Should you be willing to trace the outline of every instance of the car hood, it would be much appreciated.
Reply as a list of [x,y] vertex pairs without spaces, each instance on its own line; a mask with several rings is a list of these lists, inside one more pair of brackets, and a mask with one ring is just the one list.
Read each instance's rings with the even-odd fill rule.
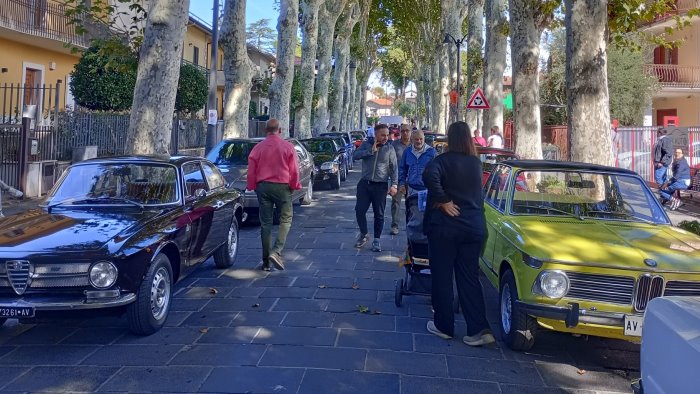
[[96,210],[87,211],[69,210],[55,210],[52,214],[40,209],[36,209],[0,219],[0,253],[31,252],[53,253],[57,252],[88,251],[99,249],[111,241],[121,243],[146,222],[157,215],[160,211],[137,210],[115,213]]
[[508,222],[504,222],[505,229],[517,236],[513,238],[523,243],[522,249],[534,257],[545,260],[554,260],[566,262],[603,264],[612,267],[623,267],[645,269],[652,268],[645,263],[645,258],[656,261],[656,270],[700,272],[700,238],[684,230],[668,225],[657,225],[623,222],[614,222],[588,219],[584,221],[561,219],[540,218]]
[[319,166],[326,162],[334,161],[337,157],[337,155],[335,154],[319,153],[313,153],[314,165]]
[[247,165],[217,165],[217,166],[224,176],[224,177],[231,187],[241,190],[245,190],[246,188],[247,177],[248,169]]

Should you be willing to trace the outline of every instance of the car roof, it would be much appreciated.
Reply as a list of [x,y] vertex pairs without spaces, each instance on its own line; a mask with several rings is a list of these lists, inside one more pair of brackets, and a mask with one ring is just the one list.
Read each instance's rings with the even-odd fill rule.
[[516,156],[515,152],[509,149],[501,148],[489,147],[477,146],[477,152],[480,154],[486,154],[491,153],[496,154],[511,155]]
[[125,163],[130,162],[157,163],[178,165],[191,160],[206,160],[205,158],[197,156],[179,155],[170,156],[168,155],[122,155],[124,156],[105,157],[90,159],[74,164],[101,163]]
[[606,166],[588,163],[549,160],[506,160],[500,163],[523,169],[553,169],[576,170],[584,170],[602,172],[612,172],[633,175],[637,175],[636,172],[626,169],[615,167]]

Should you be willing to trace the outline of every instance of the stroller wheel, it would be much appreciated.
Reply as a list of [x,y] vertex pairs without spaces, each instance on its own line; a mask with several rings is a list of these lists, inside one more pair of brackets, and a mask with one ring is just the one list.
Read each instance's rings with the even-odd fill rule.
[[395,282],[395,304],[397,307],[401,307],[402,303],[404,280],[400,279]]

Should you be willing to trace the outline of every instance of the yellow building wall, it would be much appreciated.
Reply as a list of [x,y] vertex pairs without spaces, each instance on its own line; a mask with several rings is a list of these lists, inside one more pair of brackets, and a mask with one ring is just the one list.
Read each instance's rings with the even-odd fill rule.
[[[0,73],[0,86],[15,84],[24,84],[23,76],[24,62],[43,67],[43,83],[47,85],[55,85],[58,80],[62,80],[62,91],[60,97],[60,106],[63,107],[65,100],[65,93],[67,78],[72,71],[79,59],[78,55],[67,54],[58,52],[53,52],[44,48],[40,48],[0,38],[0,68],[7,68],[7,72]],[[52,63],[55,63],[55,69],[51,70]]]
[[678,50],[678,65],[700,65],[700,22],[696,22],[691,26],[675,33],[672,35],[670,40],[681,40],[681,44]]
[[696,126],[700,126],[700,95],[694,94],[689,94],[688,96],[678,97],[665,97],[655,98],[653,101],[653,125],[657,125],[657,110],[670,109],[676,109],[680,122],[680,126],[685,127]]
[[183,59],[188,61],[194,63],[194,47],[198,48],[199,52],[199,58],[196,64],[203,67],[208,67],[207,61],[209,48],[208,43],[210,41],[209,34],[193,25],[188,25],[183,48]]

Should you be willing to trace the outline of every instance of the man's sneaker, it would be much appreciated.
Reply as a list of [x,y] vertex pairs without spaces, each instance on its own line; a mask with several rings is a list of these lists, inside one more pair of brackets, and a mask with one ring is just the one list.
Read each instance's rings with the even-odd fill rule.
[[380,243],[381,242],[377,239],[375,239],[372,244],[372,251],[375,252],[380,252],[382,251]]
[[268,259],[274,265],[276,269],[280,270],[284,270],[285,269],[283,260],[281,256],[277,253],[271,253]]
[[429,332],[443,339],[449,339],[453,338],[449,335],[442,332],[435,326],[434,321],[428,321],[427,325],[426,329],[427,328],[428,332]]
[[271,271],[271,267],[269,261],[270,260],[264,260],[262,264],[261,269],[264,271]]
[[357,239],[355,245],[356,248],[362,248],[368,242],[368,238],[369,239],[367,234],[360,234]]
[[399,233],[399,228],[397,227],[392,227],[390,233],[392,235],[398,235]]
[[480,346],[490,344],[495,342],[495,338],[489,329],[486,329],[473,336],[463,336],[463,340],[464,343],[470,346]]
[[671,206],[671,210],[677,210],[682,204],[681,200],[679,198],[675,197],[672,199]]

